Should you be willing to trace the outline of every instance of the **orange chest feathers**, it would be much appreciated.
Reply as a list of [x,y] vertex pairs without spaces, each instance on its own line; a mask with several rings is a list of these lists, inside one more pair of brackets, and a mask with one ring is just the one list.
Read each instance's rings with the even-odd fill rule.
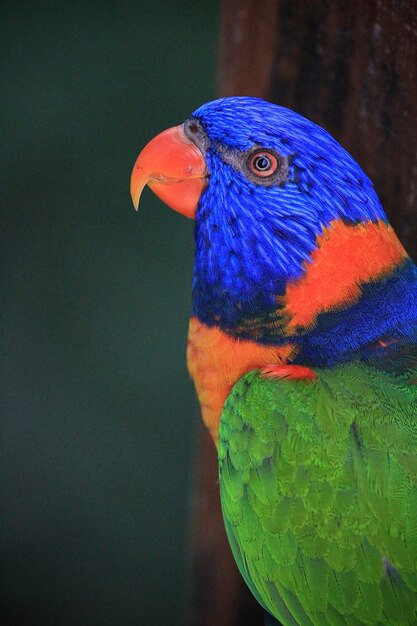
[[219,329],[207,327],[193,316],[190,320],[187,351],[187,363],[190,374],[194,382],[201,407],[203,420],[216,444],[221,414],[224,403],[233,386],[241,376],[250,371],[273,364],[280,364],[286,362],[293,352],[294,347],[289,344],[282,346],[263,346],[251,341],[246,340],[234,339]]

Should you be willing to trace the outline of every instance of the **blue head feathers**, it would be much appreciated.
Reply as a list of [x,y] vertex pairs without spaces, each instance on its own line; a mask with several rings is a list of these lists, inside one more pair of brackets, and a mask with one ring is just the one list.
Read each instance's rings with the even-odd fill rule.
[[[208,324],[218,324],[226,330],[236,328],[244,318],[266,316],[277,308],[277,297],[283,295],[288,280],[299,277],[316,246],[316,239],[332,220],[339,219],[352,224],[386,218],[371,182],[356,162],[326,131],[289,109],[256,98],[235,97],[221,99],[205,104],[193,113],[192,119],[198,121],[204,135],[204,150],[210,177],[208,186],[201,198],[196,217],[196,256],[194,280],[194,313]],[[270,151],[278,158],[279,171],[277,176],[256,177],[250,170],[250,158],[260,148]]]

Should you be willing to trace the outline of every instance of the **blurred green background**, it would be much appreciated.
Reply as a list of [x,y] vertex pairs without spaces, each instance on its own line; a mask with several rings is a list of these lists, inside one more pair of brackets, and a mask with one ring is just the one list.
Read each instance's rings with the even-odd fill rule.
[[196,106],[214,97],[219,7],[214,0],[136,2],[3,2],[0,9],[3,98],[1,113],[3,164],[1,168],[3,260],[2,360],[1,507],[2,626],[184,624],[187,589],[187,549],[192,471],[192,453],[198,410],[184,362],[189,309],[193,250],[193,223],[167,209],[148,191],[144,191],[141,213],[135,214],[129,196],[129,176],[139,150],[155,133],[184,120]]

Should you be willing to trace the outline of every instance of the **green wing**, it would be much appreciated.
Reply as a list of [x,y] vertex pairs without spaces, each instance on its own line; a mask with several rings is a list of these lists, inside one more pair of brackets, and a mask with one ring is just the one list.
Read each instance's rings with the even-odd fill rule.
[[224,407],[219,436],[219,465],[222,508],[230,543],[240,570],[254,594],[265,608],[286,626],[398,625],[405,626],[417,625],[417,383],[417,370],[408,370],[400,376],[356,362],[328,369],[316,370],[318,377],[315,381],[294,381],[261,378],[258,371],[250,372],[235,385]]

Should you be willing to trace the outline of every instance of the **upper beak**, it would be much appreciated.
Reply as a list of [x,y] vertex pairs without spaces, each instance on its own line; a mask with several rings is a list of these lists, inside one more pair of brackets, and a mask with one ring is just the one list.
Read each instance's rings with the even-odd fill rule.
[[182,125],[166,129],[148,143],[137,158],[131,177],[131,194],[134,206],[138,209],[140,197],[143,189],[146,184],[170,207],[188,217],[195,217],[196,208],[202,192],[206,185],[207,175],[207,169],[204,157],[199,148],[186,137]]

